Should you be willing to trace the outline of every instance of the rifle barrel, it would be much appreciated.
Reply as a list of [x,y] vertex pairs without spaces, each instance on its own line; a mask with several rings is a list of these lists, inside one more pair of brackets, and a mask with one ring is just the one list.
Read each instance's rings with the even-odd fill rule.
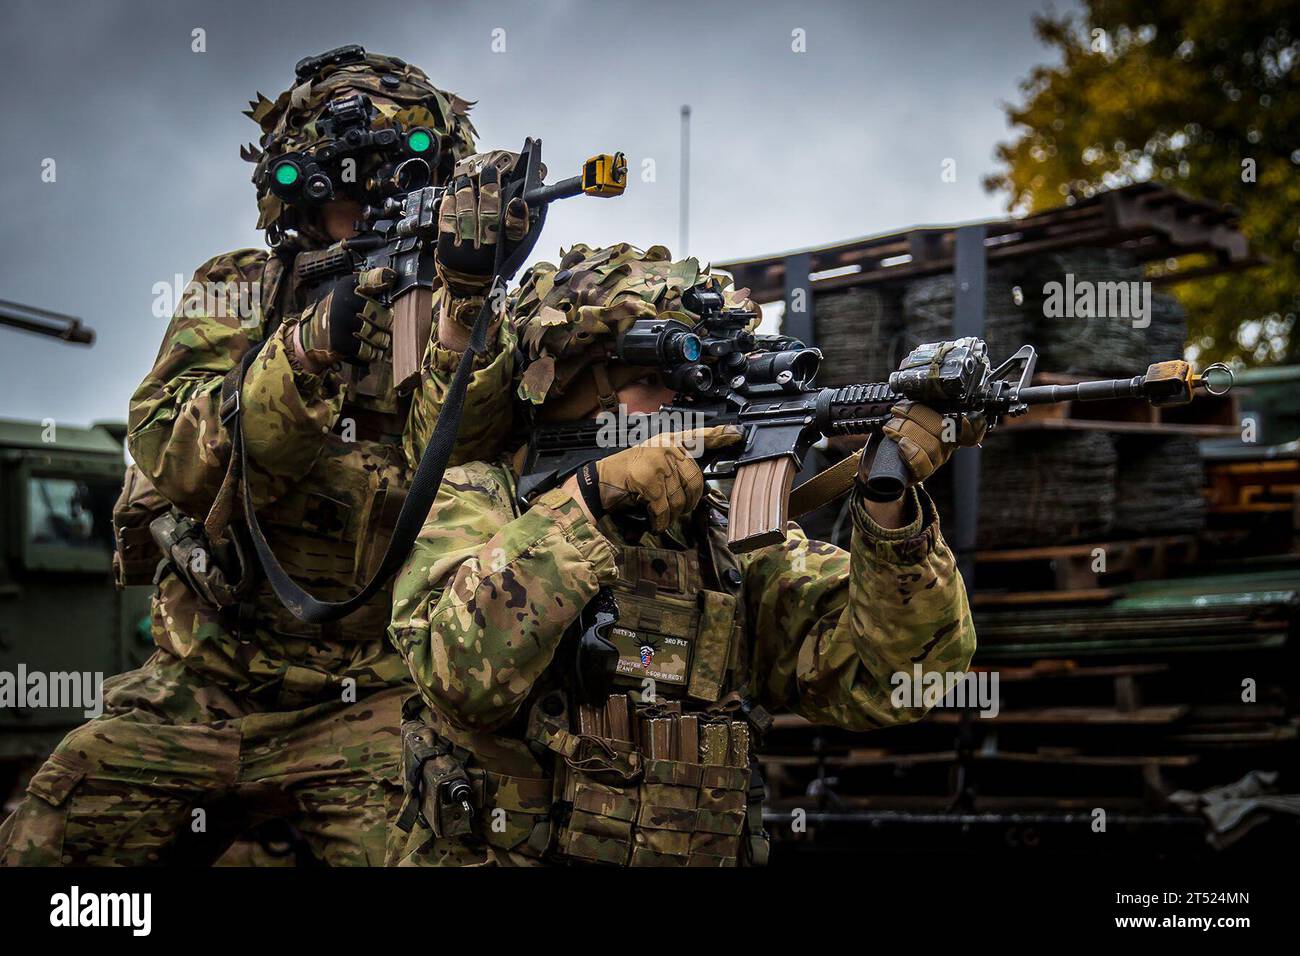
[[1143,375],[1132,378],[1090,381],[1069,385],[1046,385],[1030,386],[1020,389],[1016,396],[1018,401],[1028,405],[1048,404],[1066,401],[1091,401],[1138,397],[1143,397]]
[[93,329],[84,326],[79,318],[48,310],[6,301],[0,301],[0,325],[6,325],[26,331],[62,339],[70,343],[91,345],[96,337]]
[[578,195],[582,193],[582,176],[576,176],[551,184],[544,184],[535,189],[525,193],[523,199],[531,207],[535,207],[548,204],[553,201]]

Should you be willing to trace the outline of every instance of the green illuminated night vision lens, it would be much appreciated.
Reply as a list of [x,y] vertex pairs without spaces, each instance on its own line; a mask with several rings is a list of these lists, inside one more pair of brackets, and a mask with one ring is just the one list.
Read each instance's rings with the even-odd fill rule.
[[274,176],[277,182],[283,186],[291,186],[299,179],[300,173],[298,168],[295,164],[286,162],[277,166],[274,171]]
[[428,151],[432,143],[432,137],[428,131],[421,129],[411,131],[407,138],[407,146],[412,152],[421,153]]

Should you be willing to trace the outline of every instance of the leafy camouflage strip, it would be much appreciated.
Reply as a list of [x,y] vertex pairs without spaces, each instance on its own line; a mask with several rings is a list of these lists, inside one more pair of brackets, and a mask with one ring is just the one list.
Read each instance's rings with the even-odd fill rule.
[[[404,689],[395,687],[350,704],[341,700],[270,713],[193,675],[175,658],[159,651],[143,667],[105,682],[105,714],[69,734],[31,781],[26,798],[0,829],[0,861],[7,865],[149,865],[212,858],[253,821],[284,817],[300,832],[318,859],[333,865],[380,865],[385,849],[388,822],[400,801],[398,721]],[[207,838],[194,836],[195,811],[201,810]]]
[[723,285],[727,306],[747,305],[758,311],[747,299],[748,289],[733,290],[725,273],[712,274],[693,257],[673,262],[666,247],[656,245],[644,251],[625,243],[597,249],[579,243],[562,254],[559,266],[542,261],[528,270],[510,301],[511,316],[527,363],[519,383],[518,397],[537,405],[545,400],[560,373],[570,375],[591,358],[593,349],[604,350],[612,346],[614,336],[628,328],[635,320],[666,312],[691,325],[698,317],[681,309],[683,291],[714,278]]

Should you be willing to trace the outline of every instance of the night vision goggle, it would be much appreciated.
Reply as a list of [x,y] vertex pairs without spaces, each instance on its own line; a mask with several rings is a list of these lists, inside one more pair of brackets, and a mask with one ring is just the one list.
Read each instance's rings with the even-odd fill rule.
[[679,393],[700,397],[721,397],[740,386],[770,386],[770,390],[801,391],[809,385],[820,367],[821,351],[807,348],[798,340],[781,336],[756,335],[748,328],[756,313],[742,308],[724,308],[724,294],[716,285],[689,288],[682,296],[683,307],[701,317],[695,326],[671,317],[671,313],[635,321],[619,338],[615,353],[622,363],[659,368],[666,385]]
[[[367,95],[354,94],[330,101],[318,123],[323,139],[306,150],[286,153],[276,158],[265,172],[266,185],[276,197],[289,204],[323,204],[335,198],[336,190],[357,180],[344,176],[343,160],[377,153],[381,161],[365,174],[363,188],[367,195],[388,195],[407,192],[430,185],[441,151],[439,136],[424,126],[403,128],[400,123],[388,128],[371,128],[378,114]],[[353,177],[360,176],[360,171],[353,168]]]

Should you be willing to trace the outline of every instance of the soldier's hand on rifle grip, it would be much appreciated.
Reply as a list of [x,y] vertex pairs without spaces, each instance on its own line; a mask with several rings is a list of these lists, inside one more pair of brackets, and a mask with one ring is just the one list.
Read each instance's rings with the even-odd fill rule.
[[[705,452],[735,444],[743,439],[740,429],[734,426],[715,426],[691,431],[658,435],[597,462],[582,474],[569,478],[564,485],[594,518],[602,513],[641,505],[647,510],[653,530],[662,531],[696,508],[704,491],[704,478],[695,457]],[[592,485],[596,486],[599,502],[592,501]]]
[[[987,431],[987,423],[982,415],[944,415],[926,405],[906,400],[893,405],[890,418],[883,427],[883,435],[895,442],[899,456],[913,480],[917,482],[925,481],[950,458],[956,447],[979,445]],[[875,458],[864,455],[859,472],[860,480],[866,482]]]
[[340,278],[303,313],[292,333],[296,344],[295,355],[308,371],[318,373],[341,362],[346,362],[364,365],[383,360],[387,354],[391,343],[392,312],[358,292],[358,275],[347,275]]
[[[455,178],[441,200],[438,219],[439,229],[435,252],[435,258],[439,274],[454,293],[461,296],[477,296],[486,292],[494,272],[502,222],[502,201],[501,164],[517,158],[517,154],[501,152],[492,154],[476,174],[462,174]],[[515,198],[508,204],[504,219],[506,251],[516,246],[527,236],[530,226],[528,206],[521,198]],[[457,166],[459,171],[466,167],[466,161]]]

